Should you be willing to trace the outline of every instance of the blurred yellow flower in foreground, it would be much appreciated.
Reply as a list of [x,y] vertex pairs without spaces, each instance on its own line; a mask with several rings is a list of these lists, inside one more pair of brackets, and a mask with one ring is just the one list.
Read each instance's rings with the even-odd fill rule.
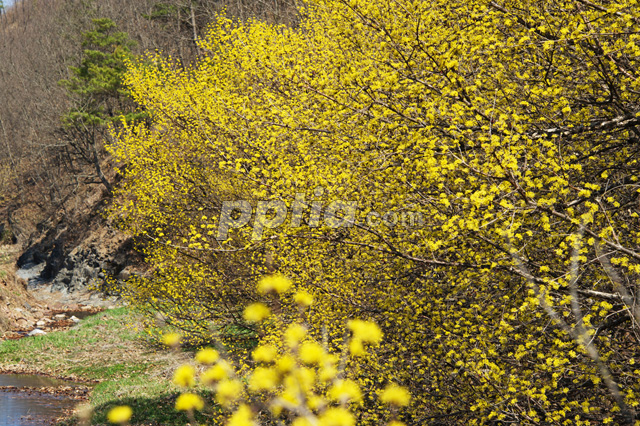
[[177,333],[168,333],[162,337],[162,343],[170,347],[176,347],[180,344],[181,336]]
[[348,410],[344,408],[340,407],[334,407],[326,410],[324,414],[319,417],[319,426],[355,426],[355,419],[352,413]]
[[314,300],[312,295],[305,291],[298,291],[294,296],[294,301],[298,304],[302,306],[309,306],[313,303],[313,299]]
[[176,369],[174,374],[173,381],[176,385],[184,387],[190,387],[195,385],[195,377],[196,371],[194,367],[189,365],[182,365]]
[[257,424],[253,420],[253,415],[249,406],[245,404],[241,404],[238,408],[228,421],[227,426],[253,426]]
[[381,396],[382,402],[393,405],[400,406],[406,406],[410,403],[411,396],[408,390],[395,384],[391,384],[385,388]]
[[367,321],[359,320],[352,320],[348,322],[348,328],[353,332],[353,337],[367,343],[379,343],[383,336],[382,332],[379,326],[375,323]]
[[220,357],[219,353],[215,350],[211,348],[205,348],[196,353],[195,357],[196,361],[202,364],[209,365],[213,364],[218,361]]
[[109,422],[123,424],[129,421],[133,413],[131,407],[127,406],[118,406],[111,409],[108,413],[107,417]]
[[239,398],[243,388],[242,384],[237,380],[224,380],[219,383],[216,389],[216,398],[219,403],[223,405],[227,405]]
[[175,408],[179,411],[183,411],[202,410],[204,407],[204,402],[200,396],[190,393],[184,393],[179,396],[176,401]]
[[256,362],[268,363],[273,362],[277,354],[277,350],[275,346],[271,345],[263,345],[258,347],[254,350],[252,354],[253,358]]
[[273,291],[277,293],[281,294],[287,291],[292,285],[292,281],[288,278],[282,275],[274,275],[270,276],[267,276],[261,279],[258,284],[258,291],[263,294]]
[[270,311],[268,307],[261,303],[253,303],[246,307],[245,311],[243,316],[246,321],[251,322],[259,322],[265,319],[270,315]]

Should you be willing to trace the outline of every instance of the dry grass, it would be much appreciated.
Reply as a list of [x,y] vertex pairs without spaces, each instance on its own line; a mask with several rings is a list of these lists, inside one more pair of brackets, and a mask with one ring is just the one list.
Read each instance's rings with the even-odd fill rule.
[[15,260],[18,254],[18,247],[9,245],[0,245],[0,336],[6,331],[21,321],[32,320],[32,314],[26,306],[35,306],[36,302],[26,289],[24,282],[15,277]]

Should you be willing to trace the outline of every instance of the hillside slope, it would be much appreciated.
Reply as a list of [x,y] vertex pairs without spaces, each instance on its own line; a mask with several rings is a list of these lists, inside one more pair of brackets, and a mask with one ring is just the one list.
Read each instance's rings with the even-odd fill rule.
[[[295,18],[294,10],[287,0],[277,0],[268,4],[257,0],[224,1],[208,0],[185,2],[177,0],[50,0],[46,5],[34,0],[20,0],[0,14],[0,257],[0,281],[0,332],[35,319],[28,307],[36,303],[21,281],[14,276],[15,268],[31,263],[44,263],[41,278],[49,288],[66,293],[92,288],[105,289],[106,277],[124,278],[141,270],[142,258],[136,253],[132,240],[116,230],[104,215],[104,209],[111,201],[111,197],[97,178],[93,165],[73,150],[74,141],[64,131],[61,118],[73,106],[73,100],[60,82],[73,76],[72,68],[80,66],[83,52],[83,34],[91,28],[93,19],[109,18],[135,42],[133,54],[159,50],[170,55],[187,67],[199,54],[195,41],[203,35],[212,17],[224,11],[240,20],[257,17],[273,22],[292,22]],[[110,183],[118,184],[112,160],[103,149],[104,140],[98,140],[101,167]]]
[[19,247],[5,245],[0,247],[0,336],[5,332],[17,325],[21,325],[25,326],[30,323],[35,319],[35,315],[33,311],[38,305],[34,298],[26,289],[26,283],[15,276],[15,261]]

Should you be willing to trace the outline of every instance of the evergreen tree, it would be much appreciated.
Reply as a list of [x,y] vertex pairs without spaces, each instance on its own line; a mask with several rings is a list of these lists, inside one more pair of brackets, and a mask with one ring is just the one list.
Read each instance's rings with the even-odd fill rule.
[[93,29],[83,34],[83,52],[80,66],[70,68],[71,78],[58,82],[65,87],[69,96],[72,100],[72,108],[62,116],[63,132],[67,141],[66,145],[74,157],[94,166],[101,183],[111,192],[112,187],[103,172],[101,165],[102,142],[110,125],[117,126],[123,118],[128,122],[134,121],[142,116],[139,112],[134,112],[133,103],[123,83],[123,76],[126,70],[126,61],[132,57],[131,49],[136,43],[130,39],[127,33],[118,31],[114,22],[108,18],[93,19]]

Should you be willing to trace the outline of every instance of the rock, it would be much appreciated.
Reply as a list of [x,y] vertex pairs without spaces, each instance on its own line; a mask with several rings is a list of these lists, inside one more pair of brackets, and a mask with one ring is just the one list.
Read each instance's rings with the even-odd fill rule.
[[1,337],[5,338],[3,339],[16,340],[21,338],[25,336],[24,335],[17,332],[12,331],[8,331]]
[[21,268],[25,265],[30,263],[34,263],[34,253],[35,249],[29,249],[22,253],[16,262],[18,267]]
[[77,322],[78,324],[81,320],[75,316],[73,316],[69,319],[72,321],[77,324]]
[[46,332],[40,329],[37,328],[28,333],[28,336],[33,336],[44,335],[48,334]]
[[30,328],[32,325],[32,323],[30,321],[23,317],[20,317],[15,320],[17,324],[21,326],[26,328]]
[[62,320],[66,319],[67,315],[63,313],[62,314],[58,314],[54,316],[54,319],[57,320]]
[[116,279],[120,281],[124,281],[128,280],[131,276],[131,270],[127,267],[126,267],[120,271],[116,277]]
[[36,326],[38,327],[42,327],[46,326],[47,322],[43,320],[40,320],[36,322]]
[[64,262],[64,254],[63,250],[62,243],[58,241],[55,241],[52,249],[46,261],[46,264],[43,270],[42,275],[43,279],[50,279],[56,276],[56,275],[61,269]]

